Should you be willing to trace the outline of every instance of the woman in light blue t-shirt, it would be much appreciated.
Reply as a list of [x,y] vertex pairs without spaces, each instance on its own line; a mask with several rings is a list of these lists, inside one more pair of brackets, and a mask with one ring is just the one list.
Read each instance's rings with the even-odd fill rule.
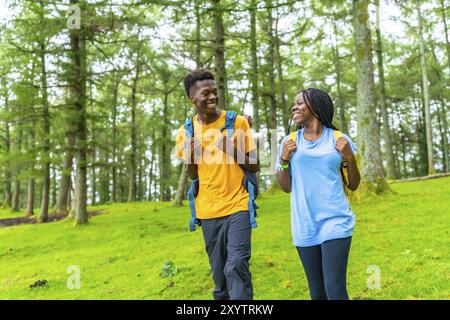
[[292,109],[292,120],[299,127],[294,140],[286,136],[281,142],[276,166],[278,183],[285,192],[291,192],[291,220],[293,243],[296,247],[307,277],[310,291],[311,299],[348,299],[346,284],[346,271],[355,218],[344,191],[341,176],[341,164],[344,159],[348,164],[348,189],[355,191],[360,183],[360,175],[355,158],[356,147],[349,137],[344,134],[336,141],[333,130],[338,130],[332,123],[334,110],[332,100],[328,94],[318,89],[310,88],[299,93]]

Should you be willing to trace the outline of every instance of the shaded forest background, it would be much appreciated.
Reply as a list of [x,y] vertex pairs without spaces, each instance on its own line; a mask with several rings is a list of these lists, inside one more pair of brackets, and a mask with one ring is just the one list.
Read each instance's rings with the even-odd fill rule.
[[[271,133],[280,139],[288,131],[290,108],[297,93],[306,87],[317,87],[329,92],[335,103],[335,125],[356,140],[365,190],[377,193],[386,192],[388,180],[429,175],[449,171],[448,128],[450,49],[448,30],[449,2],[442,0],[407,1],[327,0],[283,1],[229,0],[195,1],[159,0],[108,1],[80,0],[3,0],[0,30],[0,206],[29,215],[38,214],[40,221],[47,221],[49,213],[73,216],[78,225],[88,221],[87,205],[139,201],[171,201],[180,206],[184,198],[187,181],[182,165],[173,158],[174,133],[194,111],[185,94],[181,79],[197,66],[211,69],[216,77],[221,108],[253,116],[253,128],[265,143],[259,146],[269,152]],[[269,158],[262,158],[261,189],[268,189],[272,183]]]

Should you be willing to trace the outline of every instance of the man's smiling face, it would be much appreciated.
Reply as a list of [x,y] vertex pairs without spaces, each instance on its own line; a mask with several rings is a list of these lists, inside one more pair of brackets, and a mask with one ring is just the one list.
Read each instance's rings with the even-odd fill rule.
[[198,81],[192,86],[190,99],[196,107],[198,113],[207,114],[212,114],[216,113],[218,100],[217,89],[213,80],[202,80]]

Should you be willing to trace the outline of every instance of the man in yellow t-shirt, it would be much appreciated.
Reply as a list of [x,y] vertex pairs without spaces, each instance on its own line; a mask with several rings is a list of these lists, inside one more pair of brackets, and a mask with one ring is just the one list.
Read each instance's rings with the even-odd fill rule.
[[250,126],[244,117],[237,115],[235,122],[235,129],[232,138],[227,136],[227,130],[220,131],[225,124],[225,118],[226,112],[217,107],[218,97],[213,75],[207,69],[198,69],[191,72],[184,80],[185,92],[194,106],[196,113],[192,120],[195,135],[191,138],[186,138],[186,133],[184,127],[179,128],[176,140],[176,154],[184,161],[187,173],[191,179],[199,178],[199,188],[195,203],[197,217],[201,222],[206,248],[210,263],[215,286],[213,293],[214,299],[253,299],[253,291],[249,266],[249,261],[251,254],[251,229],[248,209],[249,195],[243,184],[244,175],[244,169],[253,172],[259,171],[259,165],[256,154],[256,146],[252,138]]

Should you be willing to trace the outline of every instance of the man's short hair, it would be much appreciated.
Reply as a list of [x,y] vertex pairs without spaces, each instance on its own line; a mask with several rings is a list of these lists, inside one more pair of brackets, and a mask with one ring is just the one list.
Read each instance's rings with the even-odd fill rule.
[[214,82],[214,77],[212,73],[209,70],[205,69],[198,69],[194,70],[188,75],[184,78],[184,85],[186,94],[188,97],[190,96],[192,87],[194,86],[197,81],[206,80],[213,80]]

